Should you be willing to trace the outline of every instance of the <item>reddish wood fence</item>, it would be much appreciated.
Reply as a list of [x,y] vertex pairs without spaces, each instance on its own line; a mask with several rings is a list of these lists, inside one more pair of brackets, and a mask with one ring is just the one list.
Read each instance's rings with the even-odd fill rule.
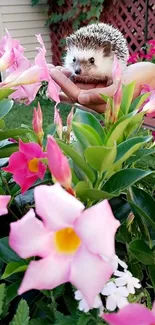
[[[103,13],[101,17],[101,21],[111,24],[119,29],[124,35],[128,41],[130,53],[138,50],[144,45],[145,41],[144,35],[145,25],[146,1],[147,0],[105,0],[105,7]],[[51,35],[53,58],[53,64],[59,64],[61,60],[62,49],[59,45],[60,39],[64,38],[72,32],[70,22],[61,22],[57,27],[56,31],[51,31]],[[148,13],[148,39],[155,39],[155,0],[149,0]],[[67,3],[68,1],[68,7],[70,0],[65,2],[65,6],[61,8],[61,12],[65,12]]]

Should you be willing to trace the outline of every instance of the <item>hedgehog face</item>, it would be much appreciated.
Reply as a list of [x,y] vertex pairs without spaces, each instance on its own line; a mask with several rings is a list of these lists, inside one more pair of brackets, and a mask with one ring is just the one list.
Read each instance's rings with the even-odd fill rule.
[[107,56],[102,49],[97,50],[93,49],[82,49],[74,47],[73,47],[69,49],[68,49],[65,60],[65,67],[69,69],[72,73],[73,75],[101,77],[106,76],[111,76],[112,71],[113,59],[113,55]]

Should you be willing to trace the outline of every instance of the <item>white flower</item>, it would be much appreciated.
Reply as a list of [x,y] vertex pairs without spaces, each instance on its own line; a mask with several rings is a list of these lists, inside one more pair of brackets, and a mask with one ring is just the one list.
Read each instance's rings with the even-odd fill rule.
[[[86,301],[83,297],[81,292],[78,290],[76,291],[75,292],[75,299],[79,301],[80,301],[79,304],[78,308],[79,308],[80,311],[83,311],[87,313],[90,309]],[[100,312],[104,310],[102,302],[99,296],[96,296],[93,306],[93,308],[97,308],[98,309],[99,307],[100,311]]]
[[116,271],[117,270],[119,265],[124,269],[127,269],[128,267],[126,263],[124,261],[120,260],[118,256],[116,254],[113,258],[112,263],[114,271]]
[[137,288],[137,289],[141,287],[140,282],[139,284],[139,279],[138,279],[134,277],[133,276],[128,270],[124,270],[124,272],[116,271],[115,271],[114,275],[119,278],[115,279],[116,286],[118,286],[118,287],[126,285],[127,287],[128,293],[134,294],[135,292],[135,288]]
[[106,306],[107,310],[112,311],[113,311],[117,308],[115,307],[122,308],[128,304],[127,296],[129,295],[128,291],[127,291],[126,287],[121,287],[117,288],[114,282],[108,282],[103,289],[101,293],[102,294],[108,297],[106,301]]

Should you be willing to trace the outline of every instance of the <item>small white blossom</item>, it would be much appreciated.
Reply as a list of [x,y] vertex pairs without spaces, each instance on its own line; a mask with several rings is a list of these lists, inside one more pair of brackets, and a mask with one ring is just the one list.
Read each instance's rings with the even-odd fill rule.
[[[79,305],[78,307],[80,311],[83,311],[87,313],[90,309],[88,305],[86,300],[83,298],[82,294],[78,289],[75,293],[75,298],[78,302],[79,300]],[[100,312],[104,312],[102,311],[104,310],[102,302],[99,296],[96,296],[93,306],[93,308],[101,309],[100,310]]]
[[124,270],[124,272],[117,271],[116,270],[114,274],[117,278],[118,277],[115,281],[116,286],[120,287],[126,285],[127,287],[128,293],[135,294],[135,288],[139,289],[141,286],[139,282],[139,279],[138,279],[134,277],[133,276],[128,270]]
[[127,269],[128,267],[128,266],[124,261],[120,260],[118,256],[116,254],[113,258],[112,263],[114,271],[115,272],[118,268],[119,264],[123,269]]
[[106,302],[106,306],[107,310],[112,311],[114,311],[117,307],[121,309],[122,308],[126,305],[128,304],[127,296],[129,295],[128,291],[127,291],[126,287],[116,287],[116,284],[112,282],[108,282],[103,289],[101,293],[102,294],[106,296],[108,296]]

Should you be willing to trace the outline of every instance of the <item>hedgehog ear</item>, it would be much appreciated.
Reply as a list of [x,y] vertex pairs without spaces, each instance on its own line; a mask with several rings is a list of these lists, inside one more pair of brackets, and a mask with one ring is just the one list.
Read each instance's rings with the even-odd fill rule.
[[68,38],[67,36],[66,41],[67,48],[71,48],[73,44],[73,42],[71,38],[69,36]]
[[111,51],[112,50],[110,41],[105,41],[101,44],[103,44],[103,51],[104,57],[106,57],[110,55]]

